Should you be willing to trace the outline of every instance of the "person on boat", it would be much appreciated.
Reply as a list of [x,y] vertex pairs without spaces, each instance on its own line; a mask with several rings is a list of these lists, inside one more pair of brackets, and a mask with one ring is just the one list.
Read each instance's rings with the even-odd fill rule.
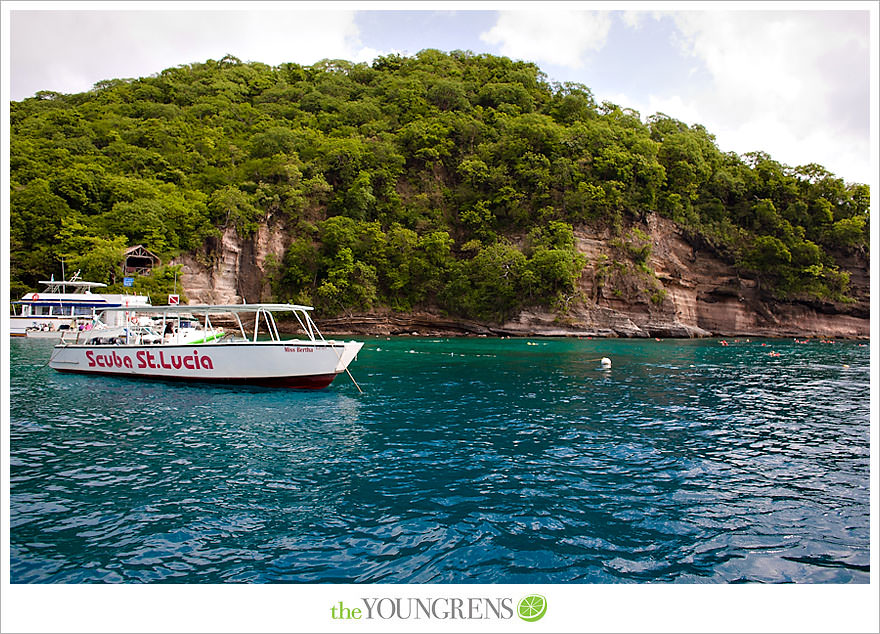
[[163,335],[166,340],[170,340],[174,334],[174,323],[170,321],[166,323]]

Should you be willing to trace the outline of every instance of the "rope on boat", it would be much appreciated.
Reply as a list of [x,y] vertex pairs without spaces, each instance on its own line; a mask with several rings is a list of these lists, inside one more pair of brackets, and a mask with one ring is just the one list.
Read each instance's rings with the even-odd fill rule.
[[[314,340],[313,332],[317,334],[324,343],[328,343],[316,325],[307,313],[303,312],[307,323],[311,325],[314,329],[306,327],[295,310],[294,314],[300,322],[300,324],[311,337]],[[345,371],[355,386],[362,395],[363,391],[358,384],[351,373],[347,365],[346,364]],[[336,350],[335,346],[331,344],[331,346],[340,364],[342,360],[340,355]]]
[[351,380],[360,393],[363,394],[363,391],[355,380],[347,366],[345,370]]

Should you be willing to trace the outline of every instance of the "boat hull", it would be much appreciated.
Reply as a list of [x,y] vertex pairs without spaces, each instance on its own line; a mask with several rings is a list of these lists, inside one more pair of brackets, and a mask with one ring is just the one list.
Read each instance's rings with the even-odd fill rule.
[[[123,378],[137,378],[145,380],[162,381],[171,381],[188,383],[206,383],[273,388],[302,389],[310,389],[319,390],[328,387],[336,377],[337,373],[324,375],[298,376],[263,378],[208,378],[186,377],[171,375],[150,375],[144,374],[134,375],[130,373],[116,372],[92,372],[104,376]],[[59,372],[74,374],[85,374],[86,372],[74,369],[56,368]]]
[[329,386],[338,374],[345,371],[363,344],[359,342],[308,342],[295,340],[284,342],[254,342],[212,343],[193,345],[96,345],[60,344],[56,347],[48,365],[59,372],[135,378],[306,389],[321,389]]
[[68,328],[72,321],[70,317],[29,317],[11,316],[9,319],[9,331],[10,336],[22,336],[60,339],[65,332],[72,332]]

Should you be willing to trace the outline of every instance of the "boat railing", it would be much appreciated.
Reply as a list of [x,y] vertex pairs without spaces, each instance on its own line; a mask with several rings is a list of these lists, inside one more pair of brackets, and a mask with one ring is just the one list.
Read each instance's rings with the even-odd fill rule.
[[[277,305],[260,306],[256,311],[255,318],[254,331],[252,339],[255,343],[258,339],[261,320],[265,323],[266,330],[271,340],[277,342],[282,341],[272,310],[279,310]],[[281,305],[292,312],[302,330],[311,342],[325,341],[309,314],[311,307],[292,305]],[[244,327],[242,333],[244,337]]]
[[[107,337],[100,334],[83,334],[91,331],[78,332],[73,340],[62,338],[62,344],[81,343],[97,339],[108,343],[111,339],[117,343],[138,344],[141,340],[140,334],[158,334],[165,344],[183,344],[230,343],[236,341],[258,342],[260,336],[264,334],[274,343],[283,341],[273,312],[292,312],[302,331],[311,343],[321,342],[327,343],[309,314],[313,307],[290,304],[245,304],[240,305],[223,305],[145,306],[103,309],[103,313],[124,311],[127,329],[124,337]],[[212,317],[231,314],[241,335],[239,339],[212,322]],[[204,334],[195,341],[182,338],[180,332],[191,330],[191,327],[180,327],[188,321],[198,322],[198,331]],[[250,335],[242,319],[242,314],[254,313],[253,330]],[[151,318],[154,328],[148,333],[139,322],[141,316]],[[108,326],[95,317],[92,326],[93,331],[104,329]],[[168,323],[173,323],[175,336],[165,336]],[[154,342],[154,337],[149,336],[150,342]]]

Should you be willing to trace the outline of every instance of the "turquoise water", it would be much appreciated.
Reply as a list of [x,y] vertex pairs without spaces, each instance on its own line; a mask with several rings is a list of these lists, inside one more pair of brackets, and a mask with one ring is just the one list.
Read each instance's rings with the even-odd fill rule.
[[[11,582],[142,582],[587,583],[869,582],[869,346],[854,342],[740,341],[723,347],[718,341],[455,339],[369,339],[351,369],[364,395],[343,374],[323,392],[234,388],[64,375],[45,367],[51,343],[14,339],[10,345]],[[596,358],[611,357],[612,369],[601,370]]]

